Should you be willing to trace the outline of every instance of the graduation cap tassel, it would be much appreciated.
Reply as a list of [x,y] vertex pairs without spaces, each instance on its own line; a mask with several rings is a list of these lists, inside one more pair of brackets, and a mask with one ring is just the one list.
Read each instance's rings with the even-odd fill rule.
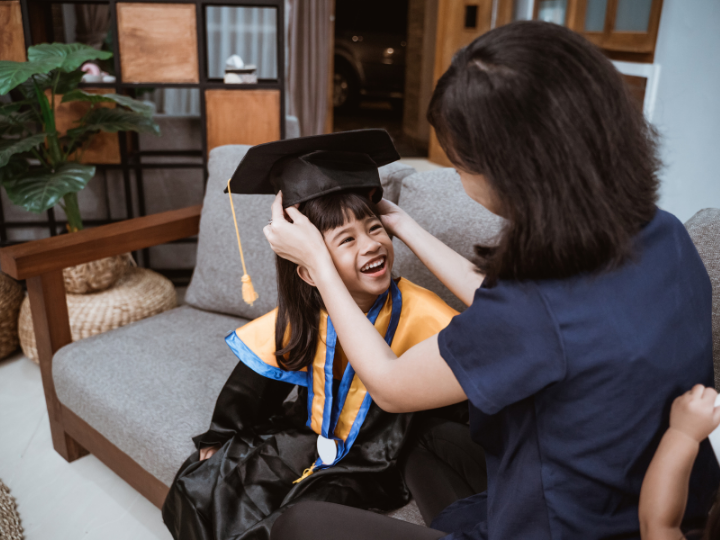
[[242,283],[242,293],[243,299],[247,304],[252,306],[255,300],[257,300],[259,296],[254,288],[250,277],[247,272],[240,238],[239,231],[232,198],[232,194],[230,188],[230,179],[227,185],[233,219],[242,263],[243,275],[241,279]]

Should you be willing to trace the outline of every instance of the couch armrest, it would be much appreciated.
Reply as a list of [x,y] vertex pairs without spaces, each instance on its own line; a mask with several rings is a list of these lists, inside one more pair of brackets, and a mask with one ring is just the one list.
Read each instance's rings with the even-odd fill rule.
[[180,209],[123,221],[77,232],[11,246],[0,250],[0,269],[15,279],[26,279],[79,264],[110,256],[138,250],[192,236],[198,234],[201,205]]
[[8,247],[0,250],[0,264],[2,271],[17,279],[26,279],[41,374],[49,418],[54,449],[70,462],[88,452],[66,433],[61,404],[57,397],[52,376],[52,363],[54,352],[72,342],[62,269],[71,266],[192,236],[199,232],[201,205],[186,208],[128,220],[91,229]]

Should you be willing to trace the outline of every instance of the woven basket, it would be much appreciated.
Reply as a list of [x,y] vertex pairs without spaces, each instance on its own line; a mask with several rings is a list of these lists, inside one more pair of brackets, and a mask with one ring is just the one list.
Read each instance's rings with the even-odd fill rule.
[[0,540],[24,540],[23,531],[15,500],[10,494],[9,488],[0,480]]
[[0,359],[4,358],[17,349],[19,343],[18,338],[18,313],[23,297],[22,287],[14,280],[0,271]]
[[[72,340],[75,341],[117,328],[176,307],[177,303],[176,293],[173,285],[168,279],[148,269],[131,267],[113,287],[104,291],[88,294],[67,294],[67,301]],[[22,304],[19,319],[19,331],[20,343],[24,354],[37,363],[38,359],[29,300],[26,296]]]
[[117,282],[134,262],[130,253],[109,257],[63,269],[63,274],[66,292],[73,294],[81,294],[106,290]]

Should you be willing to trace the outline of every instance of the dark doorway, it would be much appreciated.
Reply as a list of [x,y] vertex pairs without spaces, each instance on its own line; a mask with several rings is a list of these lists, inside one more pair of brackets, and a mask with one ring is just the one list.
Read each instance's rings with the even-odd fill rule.
[[404,136],[402,123],[405,86],[406,54],[408,23],[408,0],[336,0],[333,103],[334,107],[334,132],[365,128],[384,128],[389,132],[402,157],[425,157],[428,150]]

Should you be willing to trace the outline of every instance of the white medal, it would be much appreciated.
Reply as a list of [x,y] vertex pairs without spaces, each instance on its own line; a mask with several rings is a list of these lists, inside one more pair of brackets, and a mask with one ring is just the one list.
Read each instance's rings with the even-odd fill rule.
[[326,465],[331,465],[335,460],[337,456],[337,445],[335,440],[329,439],[319,434],[317,441],[317,448],[320,459]]

